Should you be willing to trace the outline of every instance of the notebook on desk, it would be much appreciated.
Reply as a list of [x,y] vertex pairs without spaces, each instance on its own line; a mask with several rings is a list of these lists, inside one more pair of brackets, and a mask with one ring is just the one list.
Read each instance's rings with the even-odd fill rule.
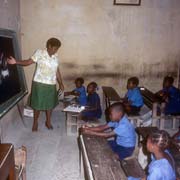
[[85,106],[82,106],[74,104],[72,105],[70,105],[66,107],[63,111],[66,112],[71,112],[80,113],[85,110]]

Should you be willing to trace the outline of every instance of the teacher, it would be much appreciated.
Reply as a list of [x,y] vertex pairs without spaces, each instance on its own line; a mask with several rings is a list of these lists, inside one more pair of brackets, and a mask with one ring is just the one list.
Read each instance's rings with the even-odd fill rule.
[[45,124],[47,128],[52,130],[53,128],[52,124],[51,123],[51,116],[53,108],[57,105],[58,101],[56,86],[56,81],[58,81],[59,87],[60,89],[64,90],[64,86],[62,80],[61,74],[59,68],[59,63],[57,55],[57,52],[61,45],[61,41],[55,38],[51,38],[47,41],[46,45],[46,49],[42,50],[37,50],[32,57],[26,60],[16,60],[16,59],[12,57],[8,58],[8,63],[12,65],[16,65],[27,66],[36,63],[36,67],[35,72],[33,79],[32,86],[30,102],[30,104],[34,111],[34,120],[32,128],[32,131],[37,131],[38,129],[38,120],[40,112],[41,111],[45,111],[46,113],[46,120]]

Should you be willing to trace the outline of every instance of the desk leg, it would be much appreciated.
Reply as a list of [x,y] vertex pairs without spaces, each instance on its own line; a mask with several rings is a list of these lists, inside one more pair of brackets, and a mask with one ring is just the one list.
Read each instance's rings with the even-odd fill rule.
[[9,174],[8,180],[16,180],[15,175],[15,168],[13,167],[11,167]]
[[163,116],[161,117],[160,118],[160,130],[162,130],[164,128],[165,120],[164,116]]
[[82,155],[81,149],[80,138],[80,134],[77,139],[78,143],[79,151],[79,172],[81,176],[81,161],[82,159],[81,155]]
[[11,150],[9,156],[9,160],[11,165],[9,169],[9,173],[8,180],[16,180],[15,171],[15,163],[14,152],[14,148],[11,148]]
[[176,117],[173,117],[173,127],[171,128],[176,129]]
[[26,125],[24,121],[23,113],[22,113],[20,105],[17,103],[17,108],[22,122],[25,127],[26,127]]

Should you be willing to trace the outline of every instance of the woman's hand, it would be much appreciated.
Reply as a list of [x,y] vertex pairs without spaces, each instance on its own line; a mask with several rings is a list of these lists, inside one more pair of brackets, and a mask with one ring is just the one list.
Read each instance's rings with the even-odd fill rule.
[[17,63],[15,57],[14,59],[11,55],[9,59],[8,57],[7,60],[8,64],[9,64],[13,65]]
[[60,88],[63,92],[64,90],[65,89],[63,84],[62,81],[59,85],[59,90]]

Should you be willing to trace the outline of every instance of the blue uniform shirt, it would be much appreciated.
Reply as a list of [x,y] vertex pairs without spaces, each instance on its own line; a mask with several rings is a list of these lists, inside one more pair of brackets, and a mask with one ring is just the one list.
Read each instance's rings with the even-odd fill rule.
[[84,86],[83,86],[79,88],[75,88],[74,91],[80,93],[79,97],[78,98],[78,102],[81,106],[85,106],[87,103],[87,101],[86,90]]
[[100,99],[99,95],[95,92],[93,94],[89,94],[87,98],[87,105],[93,108],[94,107],[98,108],[97,109],[93,111],[89,111],[85,112],[85,115],[89,117],[92,117],[101,118],[102,112],[100,101]]
[[143,106],[144,102],[143,104],[143,98],[140,91],[138,87],[137,87],[133,89],[129,89],[126,95],[126,97],[129,99],[127,100],[132,102],[132,104],[130,105],[134,106],[139,107]]
[[179,114],[180,112],[180,90],[173,86],[169,87],[171,88],[164,88],[163,91],[164,92],[168,94],[169,96],[168,101],[166,105],[165,112],[165,114]]
[[[152,161],[151,162],[149,165],[148,169],[148,173],[147,180],[176,180],[175,169],[173,169],[173,168],[167,159],[163,158],[164,159],[157,160],[153,157],[155,156],[151,156]],[[141,178],[128,177],[128,180],[141,180]],[[165,152],[169,154],[170,157],[172,157],[170,153],[166,150]]]
[[136,143],[136,135],[135,130],[133,126],[127,118],[125,115],[119,122],[112,122],[112,121],[108,123],[108,126],[115,129],[114,130],[114,131],[117,137],[116,138],[116,143],[121,146],[126,147],[134,147]]

